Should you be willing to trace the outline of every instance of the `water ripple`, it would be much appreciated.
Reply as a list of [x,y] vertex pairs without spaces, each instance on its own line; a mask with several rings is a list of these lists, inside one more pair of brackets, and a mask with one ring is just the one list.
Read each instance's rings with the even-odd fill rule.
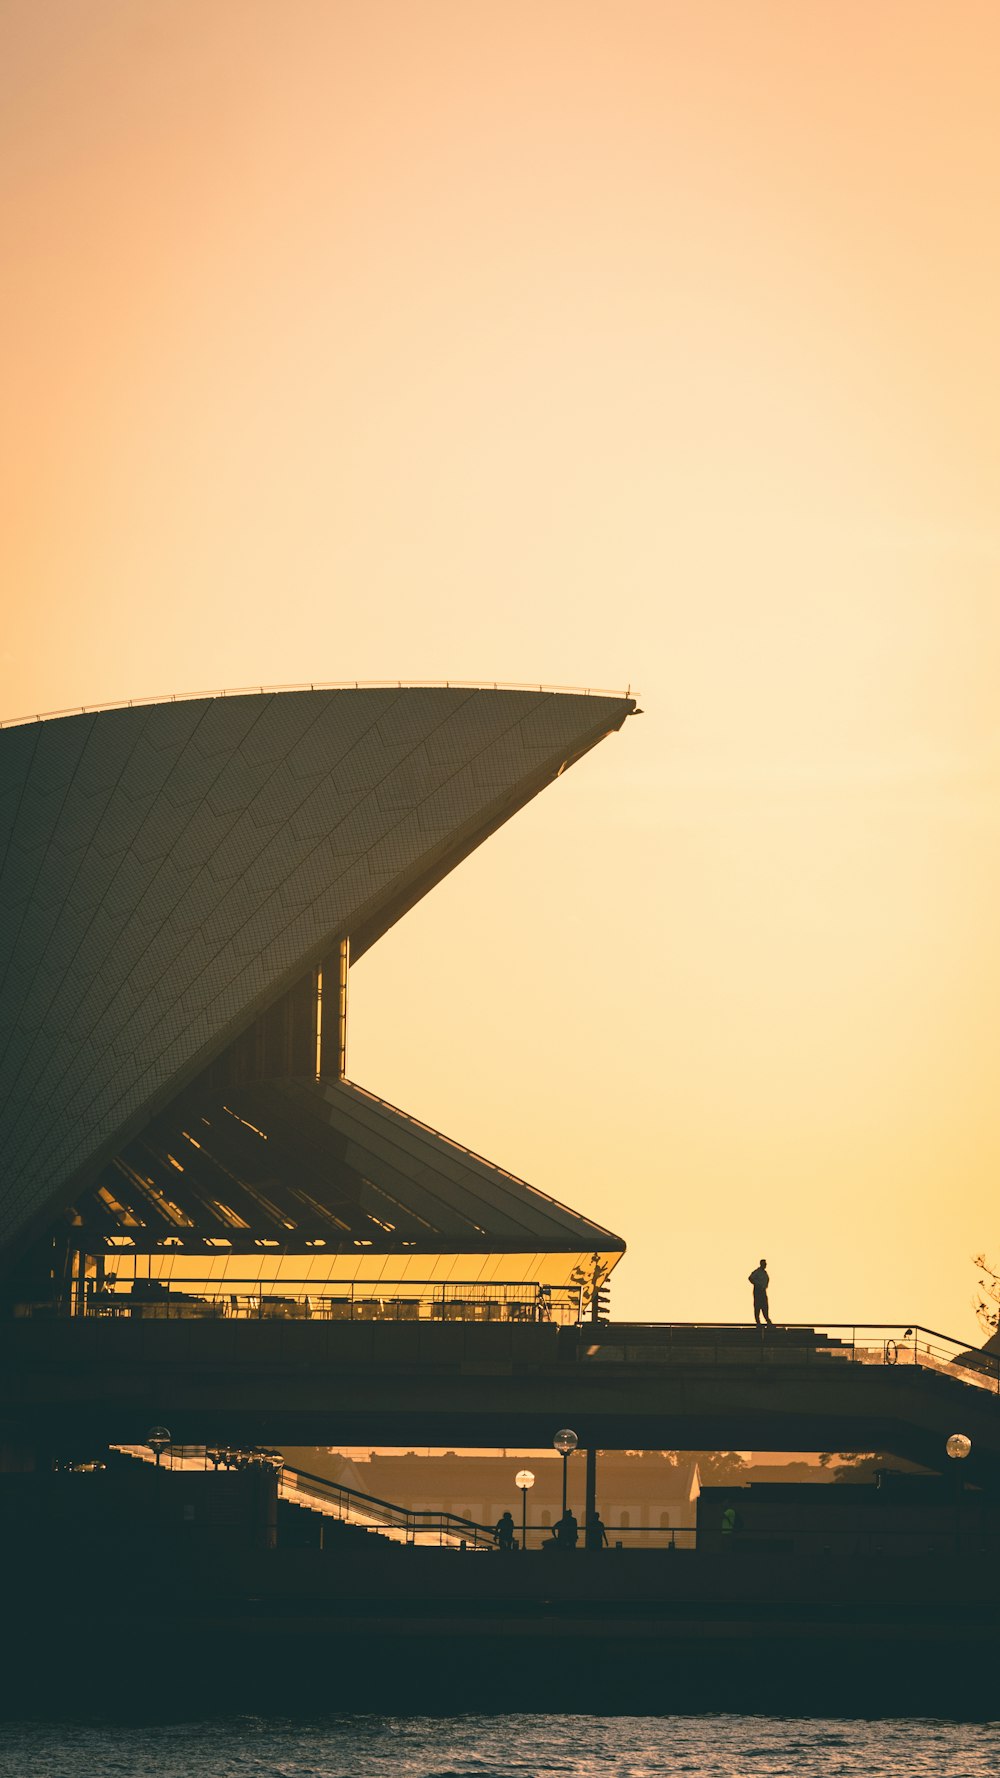
[[249,1717],[186,1723],[128,1725],[91,1722],[52,1724],[17,1722],[5,1725],[0,1753],[0,1778],[388,1778],[535,1778],[554,1773],[563,1778],[869,1778],[993,1778],[1000,1769],[1000,1723],[963,1723],[930,1719],[836,1720],[721,1715],[684,1717],[478,1716],[460,1717],[337,1717],[311,1721]]

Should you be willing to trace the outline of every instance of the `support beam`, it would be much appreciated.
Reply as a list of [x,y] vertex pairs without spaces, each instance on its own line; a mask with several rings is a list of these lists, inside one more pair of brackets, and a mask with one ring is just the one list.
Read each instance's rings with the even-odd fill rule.
[[337,1034],[338,1056],[338,1078],[346,1079],[348,983],[348,973],[350,961],[350,938],[344,938],[340,943],[338,951]]
[[348,973],[350,961],[350,939],[344,938],[336,949],[325,958],[319,972],[322,983],[322,1012],[319,1029],[317,1076],[327,1079],[346,1079],[348,980]]
[[585,1502],[584,1519],[585,1541],[586,1543],[586,1529],[597,1509],[597,1452],[595,1448],[587,1447],[585,1454],[586,1463],[585,1472]]

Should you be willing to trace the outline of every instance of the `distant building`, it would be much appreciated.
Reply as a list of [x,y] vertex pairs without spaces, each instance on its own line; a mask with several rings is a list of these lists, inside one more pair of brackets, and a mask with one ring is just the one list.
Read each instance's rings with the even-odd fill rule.
[[[347,968],[483,840],[633,712],[632,698],[519,690],[396,687],[228,695],[117,708],[9,726],[0,731],[5,816],[0,831],[0,1023],[8,1040],[0,1071],[0,1268],[6,1300],[22,1313],[361,1318],[574,1319],[625,1250],[620,1238],[346,1078]],[[419,1042],[420,1007],[400,1008]]]

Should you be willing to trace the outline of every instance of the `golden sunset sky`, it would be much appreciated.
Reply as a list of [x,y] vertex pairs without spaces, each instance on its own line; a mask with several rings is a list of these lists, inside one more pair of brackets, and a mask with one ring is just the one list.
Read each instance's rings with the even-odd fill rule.
[[352,971],[352,1076],[624,1235],[632,1248],[615,1279],[615,1314],[655,1319],[748,1318],[748,1270],[766,1254],[777,1320],[902,1320],[972,1337],[973,1252],[1000,1252],[1000,794],[1000,11],[993,0],[356,0],[0,0],[0,204],[3,226],[0,710],[7,716],[175,690],[365,678],[497,680],[638,689],[644,711],[487,844]]

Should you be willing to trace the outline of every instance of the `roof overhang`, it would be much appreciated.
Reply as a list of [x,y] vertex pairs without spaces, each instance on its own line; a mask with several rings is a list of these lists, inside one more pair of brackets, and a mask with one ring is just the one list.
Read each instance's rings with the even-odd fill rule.
[[22,726],[0,732],[7,842],[0,882],[0,1016],[9,1041],[0,1066],[0,1254],[11,1259],[96,1177],[101,1167],[344,937],[358,957],[477,846],[635,710],[631,697],[567,693],[399,687],[386,689],[266,693],[112,710]]

